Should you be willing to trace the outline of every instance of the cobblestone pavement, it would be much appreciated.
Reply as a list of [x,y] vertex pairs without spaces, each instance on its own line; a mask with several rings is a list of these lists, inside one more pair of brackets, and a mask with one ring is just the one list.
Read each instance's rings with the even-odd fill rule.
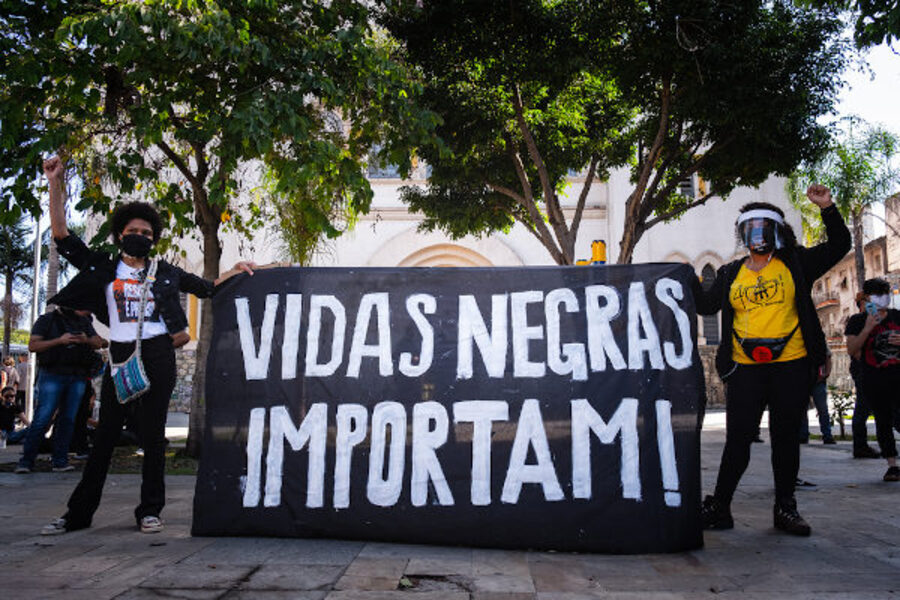
[[[800,511],[813,527],[812,538],[796,538],[777,533],[772,526],[772,490],[768,443],[754,445],[752,462],[732,506],[737,525],[733,531],[707,532],[703,550],[671,555],[613,556],[491,550],[323,540],[247,538],[192,538],[189,533],[194,478],[169,476],[165,532],[144,536],[134,529],[132,514],[140,479],[134,475],[111,475],[93,528],[51,538],[36,535],[41,526],[59,515],[80,474],[37,473],[25,476],[0,472],[0,555],[4,598],[81,600],[183,598],[187,599],[470,600],[678,599],[689,598],[879,599],[900,596],[900,483],[883,483],[884,460],[852,460],[849,441],[830,447],[815,441],[803,448],[801,477],[819,485],[797,492]],[[707,491],[712,486],[724,438],[721,415],[709,415],[703,436],[703,478]],[[19,449],[0,450],[0,461],[13,460]]]

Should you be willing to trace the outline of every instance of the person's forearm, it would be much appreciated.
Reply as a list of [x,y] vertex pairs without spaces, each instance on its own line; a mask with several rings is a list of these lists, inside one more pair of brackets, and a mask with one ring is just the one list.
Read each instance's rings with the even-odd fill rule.
[[49,209],[51,225],[51,231],[54,238],[61,239],[68,236],[68,231],[65,212],[66,196],[63,182],[60,178],[53,180],[49,180]]
[[216,287],[231,277],[235,275],[239,272],[235,269],[231,269],[219,275],[220,276],[214,280],[214,284]]
[[170,334],[173,344],[173,348],[177,349],[185,345],[189,342],[191,338],[187,331],[181,331],[174,334]]
[[108,346],[108,342],[103,338],[99,336],[92,336],[88,341],[89,346],[93,349],[99,349],[104,348]]
[[834,251],[842,257],[852,247],[852,239],[848,228],[836,206],[833,203],[825,207],[821,208],[820,216],[826,229],[826,241],[822,243],[834,248]]
[[233,268],[220,274],[218,278],[214,280],[214,285],[217,286],[234,276],[243,272],[245,272],[238,268]]
[[854,356],[860,352],[868,336],[869,331],[864,330],[857,335],[847,335],[847,351],[849,355]]
[[253,276],[253,269],[259,268],[253,261],[241,261],[236,263],[233,268],[220,275],[214,282],[214,286],[217,286],[235,275],[243,272]]
[[38,353],[43,352],[54,347],[59,344],[59,337],[54,339],[46,340],[33,340],[29,341],[28,348],[29,352]]

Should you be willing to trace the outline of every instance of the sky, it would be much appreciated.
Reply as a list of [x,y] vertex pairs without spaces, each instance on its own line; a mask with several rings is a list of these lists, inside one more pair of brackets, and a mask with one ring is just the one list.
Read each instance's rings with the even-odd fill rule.
[[[869,64],[870,71],[851,70],[844,75],[848,85],[840,94],[839,112],[841,116],[857,115],[872,124],[880,124],[900,136],[900,54],[895,53],[886,45],[881,45],[867,52],[865,57]],[[900,53],[900,43],[896,43],[898,51]]]

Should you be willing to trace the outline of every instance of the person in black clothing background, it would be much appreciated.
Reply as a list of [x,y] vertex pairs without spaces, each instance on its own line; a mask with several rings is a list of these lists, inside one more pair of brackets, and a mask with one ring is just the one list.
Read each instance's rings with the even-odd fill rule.
[[875,416],[877,438],[881,453],[889,466],[882,480],[890,482],[900,481],[900,469],[897,465],[897,450],[893,432],[893,419],[900,388],[900,311],[890,308],[890,285],[883,278],[865,280],[862,291],[868,298],[865,312],[852,315],[846,324],[847,350],[851,357],[857,357],[860,363],[857,383],[861,388],[865,399]]
[[[93,251],[67,229],[62,161],[56,156],[44,162],[44,171],[49,184],[51,229],[59,251],[80,272],[50,302],[90,311],[110,329],[110,353],[112,362],[121,362],[131,355],[136,345],[141,290],[150,265],[149,254],[161,235],[163,226],[159,213],[149,204],[138,202],[123,204],[116,208],[111,217],[111,235],[120,252],[116,257],[105,252]],[[160,515],[165,503],[164,471],[165,467],[165,424],[171,394],[175,384],[175,347],[188,341],[186,316],[180,302],[180,292],[190,293],[202,298],[212,297],[216,284],[241,271],[252,274],[253,263],[240,262],[214,282],[202,279],[160,259],[155,277],[150,286],[142,332],[142,360],[151,388],[132,403],[139,416],[141,445],[144,450],[142,470],[141,500],[134,513],[140,532],[153,533],[163,530]],[[113,382],[107,368],[101,391],[100,419],[94,444],[80,482],[70,497],[66,514],[44,527],[41,534],[52,535],[89,527],[99,505],[114,446],[119,438],[127,408],[118,402]]]
[[52,471],[63,472],[74,470],[68,461],[68,452],[73,433],[76,414],[86,385],[86,379],[91,369],[96,349],[103,347],[107,343],[94,331],[89,311],[58,307],[37,318],[32,328],[28,346],[29,351],[37,353],[39,369],[37,384],[37,404],[31,425],[23,443],[23,452],[15,470],[18,474],[26,474],[31,472],[40,449],[40,445],[50,425],[54,421]]
[[[853,458],[880,458],[880,453],[868,445],[867,421],[872,412],[871,408],[865,398],[860,380],[862,365],[858,357],[850,355],[850,361],[849,372],[854,383],[855,395],[852,424]],[[855,300],[859,312],[865,314],[865,307],[868,297],[862,292],[858,292]]]
[[820,208],[828,240],[810,249],[799,246],[780,209],[768,203],[754,203],[743,206],[736,224],[738,237],[749,251],[748,256],[721,267],[711,288],[705,292],[696,280],[693,287],[699,314],[714,314],[721,310],[723,332],[716,359],[716,369],[726,385],[726,440],[714,494],[706,497],[702,507],[703,524],[706,529],[733,529],[730,506],[735,490],[749,462],[751,446],[764,408],[768,405],[773,470],[775,485],[774,526],[794,535],[810,535],[810,527],[798,512],[794,492],[799,467],[800,445],[797,436],[818,367],[826,362],[826,341],[811,298],[811,285],[846,254],[851,245],[850,234],[831,198],[829,188],[813,184],[807,191],[808,198]]

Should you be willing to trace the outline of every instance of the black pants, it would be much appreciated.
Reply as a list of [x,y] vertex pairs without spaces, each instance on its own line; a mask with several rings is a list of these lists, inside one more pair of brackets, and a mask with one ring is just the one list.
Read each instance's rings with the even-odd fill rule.
[[875,418],[876,434],[881,453],[885,459],[898,456],[893,430],[895,410],[900,399],[900,366],[895,366],[878,369],[871,368],[864,366],[859,379],[864,396]]
[[[175,357],[171,339],[167,334],[142,341],[142,361],[151,385],[150,390],[132,403],[140,421],[140,441],[144,452],[140,503],[135,510],[135,517],[138,522],[145,516],[159,516],[165,504],[164,472],[165,468],[165,425],[170,399],[175,383]],[[84,470],[81,480],[68,501],[67,529],[77,529],[90,526],[93,515],[99,505],[113,450],[119,438],[127,412],[130,408],[119,403],[108,370],[103,380],[100,415],[94,446]],[[111,347],[113,360],[120,363],[133,352],[134,344],[113,343]]]
[[75,419],[74,430],[69,450],[76,454],[87,454],[89,449],[88,430],[87,422],[91,414],[90,401],[93,396],[93,387],[89,379]]
[[853,447],[855,451],[864,450],[868,445],[867,419],[872,413],[872,409],[864,394],[863,385],[861,381],[861,375],[852,375],[854,386],[856,393],[856,397],[853,411],[852,428]]
[[716,498],[726,505],[730,504],[738,484],[749,463],[752,442],[757,433],[762,412],[768,405],[771,446],[771,459],[775,483],[776,503],[793,499],[795,482],[799,468],[800,445],[797,434],[808,403],[812,375],[807,358],[787,362],[737,366],[733,374],[727,379],[726,400],[726,442],[718,475],[715,493]]

